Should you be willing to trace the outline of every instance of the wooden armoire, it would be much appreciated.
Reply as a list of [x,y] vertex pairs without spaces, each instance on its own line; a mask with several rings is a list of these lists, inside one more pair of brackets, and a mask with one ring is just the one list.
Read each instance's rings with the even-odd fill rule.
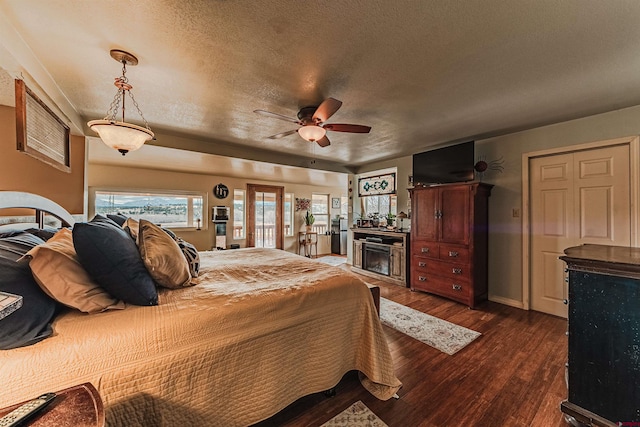
[[493,186],[485,183],[473,182],[418,187],[411,189],[411,243],[410,284],[411,290],[425,291],[458,301],[473,308],[480,302],[487,299],[488,285],[488,199]]

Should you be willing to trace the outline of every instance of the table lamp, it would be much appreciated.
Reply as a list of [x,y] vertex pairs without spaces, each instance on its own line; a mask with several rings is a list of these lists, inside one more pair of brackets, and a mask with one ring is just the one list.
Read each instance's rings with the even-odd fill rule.
[[397,218],[399,222],[399,231],[402,232],[404,228],[403,225],[403,220],[407,218],[408,217],[407,214],[402,211],[397,215]]

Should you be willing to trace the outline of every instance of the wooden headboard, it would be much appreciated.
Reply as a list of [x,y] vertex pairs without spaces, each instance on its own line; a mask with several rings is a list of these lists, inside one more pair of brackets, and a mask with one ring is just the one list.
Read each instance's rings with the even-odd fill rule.
[[52,215],[62,222],[62,226],[73,226],[75,222],[71,214],[58,204],[42,196],[30,193],[11,191],[0,191],[0,209],[15,208],[23,208],[35,210],[35,218],[40,228],[44,228],[44,221],[45,215]]

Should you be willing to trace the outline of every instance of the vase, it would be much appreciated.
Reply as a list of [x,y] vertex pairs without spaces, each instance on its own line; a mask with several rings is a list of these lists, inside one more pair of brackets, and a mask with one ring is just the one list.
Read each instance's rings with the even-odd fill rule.
[[312,225],[306,225],[305,228],[306,232],[308,233],[312,231]]

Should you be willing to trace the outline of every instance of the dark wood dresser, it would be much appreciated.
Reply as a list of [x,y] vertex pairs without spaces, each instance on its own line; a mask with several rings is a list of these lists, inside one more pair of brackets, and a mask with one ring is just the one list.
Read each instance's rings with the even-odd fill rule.
[[479,302],[487,299],[488,223],[488,199],[493,185],[475,182],[460,184],[448,184],[424,187],[417,187],[411,190],[411,248],[410,281],[411,289],[429,292],[461,302],[473,309]]
[[598,245],[583,245],[566,249],[561,259],[567,263],[569,284],[568,313],[568,399],[561,404],[561,409],[575,425],[585,424],[599,426],[640,425],[640,248],[621,247]]

